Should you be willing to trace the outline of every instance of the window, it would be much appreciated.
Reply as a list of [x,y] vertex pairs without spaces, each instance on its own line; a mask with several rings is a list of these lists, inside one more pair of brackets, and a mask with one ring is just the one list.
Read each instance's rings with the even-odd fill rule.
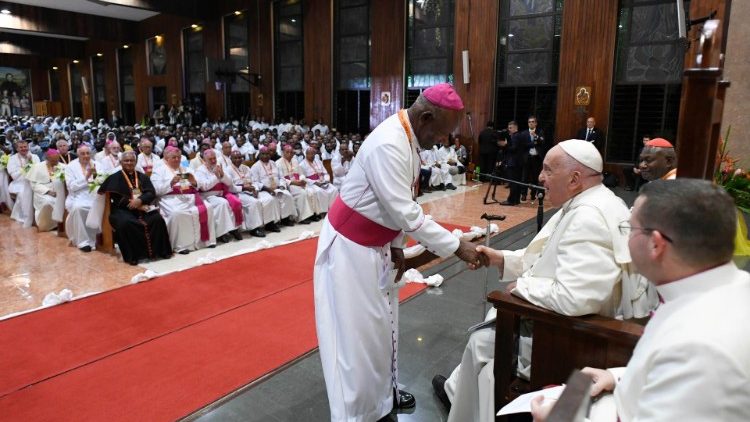
[[608,137],[607,161],[620,162],[634,162],[639,149],[640,140],[643,135],[660,136],[675,142],[680,100],[684,51],[678,40],[677,19],[673,0],[621,0],[619,19],[612,107]]
[[78,63],[70,63],[69,68],[71,96],[72,113],[74,117],[83,117],[82,90],[82,81],[81,79],[82,75]]
[[123,120],[125,124],[134,124],[136,120],[135,111],[135,85],[133,75],[133,57],[132,48],[117,48],[118,78],[120,105],[120,116]]
[[190,108],[192,113],[192,123],[202,122],[202,105],[205,104],[205,92],[207,80],[206,69],[206,62],[204,50],[204,46],[203,27],[197,24],[182,30],[184,54],[183,52],[184,61],[185,94],[186,101],[183,101],[183,106]]
[[303,5],[301,0],[291,0],[283,2],[275,2],[276,13],[275,30],[276,45],[275,52],[275,68],[276,90],[275,113],[276,117],[281,119],[300,118],[304,115],[303,44],[302,10]]
[[334,122],[337,129],[345,133],[351,132],[364,133],[369,132],[370,103],[370,90],[371,82],[369,65],[370,61],[370,0],[336,0],[334,52],[335,56],[335,71]]
[[455,0],[408,0],[406,61],[407,89],[405,106],[411,105],[423,89],[439,83],[453,82],[454,18]]
[[91,59],[91,64],[93,76],[94,100],[94,115],[95,119],[108,119],[107,110],[105,76],[104,61],[102,57],[98,56],[93,56]]
[[497,83],[495,117],[499,127],[504,127],[509,120],[516,120],[520,130],[526,129],[528,115],[536,115],[540,125],[549,136],[554,133],[556,113],[557,84],[562,20],[563,0],[501,0],[501,6],[497,50]]
[[[232,63],[234,71],[249,70],[248,29],[248,20],[247,13],[238,11],[224,17],[224,57]],[[226,104],[225,108],[227,117],[236,118],[247,115],[250,107],[250,87],[249,82],[242,78],[236,77],[232,83],[227,86]]]
[[48,75],[50,90],[50,101],[60,101],[60,83],[59,79],[60,75],[57,69],[52,69],[48,71]]

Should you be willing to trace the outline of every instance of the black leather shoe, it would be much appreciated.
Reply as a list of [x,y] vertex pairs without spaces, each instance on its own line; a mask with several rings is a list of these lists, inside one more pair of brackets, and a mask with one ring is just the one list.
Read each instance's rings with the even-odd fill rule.
[[445,391],[446,378],[440,374],[434,376],[432,380],[432,384],[434,392],[446,409],[449,411],[451,407],[451,403]]
[[450,190],[454,190],[458,189],[452,184],[447,184],[446,187],[446,189]]
[[250,232],[251,236],[258,237],[260,237],[261,238],[266,236],[266,234],[264,230],[262,228],[258,227],[259,228],[254,229],[251,231]]
[[218,240],[222,243],[228,243],[230,239],[229,235],[227,234],[225,234],[220,236],[216,239]]
[[[394,409],[407,409],[415,407],[416,401],[413,395],[403,390],[398,390],[399,399],[398,403],[394,403]],[[394,399],[395,402],[395,396]]]
[[512,203],[506,200],[499,203],[499,205],[506,206],[515,206],[519,204],[515,203]]
[[236,229],[230,232],[230,234],[238,241],[243,239],[242,235],[239,230],[240,229]]
[[186,255],[190,253],[191,252],[187,249],[184,249],[177,252],[177,253],[182,255]]
[[290,227],[295,225],[295,224],[291,219],[290,217],[287,217],[281,220],[281,225]]
[[82,252],[87,253],[91,252],[92,250],[91,246],[90,246],[86,245],[88,246],[84,246],[80,248],[79,248]]
[[272,232],[280,232],[281,230],[278,225],[274,222],[270,223],[268,223],[265,227],[266,230]]

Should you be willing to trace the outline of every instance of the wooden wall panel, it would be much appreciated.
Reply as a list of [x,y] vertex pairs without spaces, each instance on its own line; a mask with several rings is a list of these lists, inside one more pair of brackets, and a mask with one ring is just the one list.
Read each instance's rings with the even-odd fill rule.
[[[333,0],[305,0],[303,14],[304,52],[304,85],[305,119],[310,125],[313,120],[322,120],[329,125],[332,121],[333,69],[333,17],[332,6]],[[374,33],[388,31],[372,31]],[[393,25],[388,25],[389,31]],[[378,0],[372,3],[380,3]]]
[[[477,137],[487,121],[492,120],[495,96],[495,82],[496,44],[498,33],[498,16],[499,2],[495,0],[474,0],[470,1],[456,1],[454,32],[454,58],[453,63],[454,75],[454,85],[464,102],[466,112],[471,114],[471,123],[473,127],[473,137],[468,117],[463,120],[458,130],[458,134],[467,148],[472,145],[472,150],[475,160],[478,156]],[[464,84],[462,50],[469,50],[469,64],[470,84]]]
[[[595,116],[598,128],[608,128],[612,87],[614,74],[614,63],[616,44],[616,35],[619,9],[617,1],[583,0],[566,0],[564,4],[560,57],[555,138],[555,142],[573,137],[579,129],[585,126],[585,121],[588,116]],[[591,86],[591,103],[583,112],[579,112],[575,103],[576,86]]]
[[[91,40],[86,43],[85,62],[91,73],[91,61],[98,53],[102,54],[101,60],[104,64],[106,111],[106,116],[96,116],[96,118],[104,118],[109,121],[112,109],[119,112],[119,93],[117,77],[117,48],[121,47],[122,43],[117,41],[95,40]],[[93,74],[89,81],[89,86],[92,91],[92,107],[95,98],[93,90],[95,90]]]
[[249,44],[251,69],[261,75],[259,87],[251,86],[251,107],[250,114],[264,116],[268,119],[274,118],[274,59],[272,2],[261,0],[254,0],[250,12],[250,21]]
[[[371,74],[370,117],[370,130],[374,129],[381,122],[401,109],[410,106],[404,103],[404,93],[405,49],[406,13],[405,2],[399,1],[371,1],[371,23],[373,30],[371,34],[371,47],[370,70]],[[391,103],[387,106],[382,106],[380,100],[383,91],[391,91]],[[375,30],[378,28],[389,28],[386,30]]]

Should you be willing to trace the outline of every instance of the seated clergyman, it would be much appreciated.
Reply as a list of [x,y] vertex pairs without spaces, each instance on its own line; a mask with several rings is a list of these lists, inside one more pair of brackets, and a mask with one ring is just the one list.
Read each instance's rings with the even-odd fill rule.
[[150,206],[157,198],[155,190],[150,180],[146,175],[135,170],[136,160],[136,154],[132,151],[128,151],[121,154],[120,163],[121,169],[107,177],[99,188],[98,194],[109,193],[111,204],[109,221],[114,231],[115,240],[118,245],[124,261],[132,265],[137,265],[139,260],[146,259],[169,258],[172,254],[166,223],[156,208]]
[[[65,191],[62,189],[63,183],[60,176],[63,174],[65,165],[59,163],[60,155],[56,149],[48,149],[46,153],[46,160],[33,166],[27,176],[33,191],[33,200],[35,220],[39,231],[48,231],[53,230],[62,219],[64,212]],[[58,194],[60,198],[58,202]]]
[[96,175],[95,167],[91,159],[91,150],[89,146],[83,145],[77,149],[78,158],[72,160],[65,170],[65,181],[67,188],[67,194],[65,205],[68,215],[65,224],[66,235],[72,244],[85,252],[89,252],[96,246],[96,230],[87,227],[85,223],[94,201],[96,194],[89,189],[89,183],[93,182]]
[[199,167],[195,173],[199,189],[204,200],[214,208],[214,221],[217,239],[223,243],[228,243],[230,234],[237,240],[241,240],[242,236],[240,232],[243,222],[242,204],[239,198],[231,192],[232,180],[229,174],[217,162],[216,152],[212,149],[208,149],[203,152],[204,164]]
[[[250,168],[243,164],[243,154],[239,151],[233,151],[231,154],[231,161],[230,168],[228,169],[233,181],[234,190],[243,202],[243,212],[245,216],[245,229],[250,231],[251,235],[258,237],[265,237],[265,230],[273,232],[280,232],[278,224],[281,220],[281,205],[278,199],[267,192],[262,191],[261,187],[254,185],[251,173]],[[260,216],[256,215],[254,207],[260,207]]]

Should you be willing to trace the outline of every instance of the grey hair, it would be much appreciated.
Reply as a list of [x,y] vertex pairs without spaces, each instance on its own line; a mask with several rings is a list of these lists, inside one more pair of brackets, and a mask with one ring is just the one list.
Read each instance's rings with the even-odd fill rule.
[[132,150],[130,151],[125,151],[121,153],[119,158],[121,162],[127,155],[132,155],[134,159],[137,159],[137,155],[134,150],[133,152]]

